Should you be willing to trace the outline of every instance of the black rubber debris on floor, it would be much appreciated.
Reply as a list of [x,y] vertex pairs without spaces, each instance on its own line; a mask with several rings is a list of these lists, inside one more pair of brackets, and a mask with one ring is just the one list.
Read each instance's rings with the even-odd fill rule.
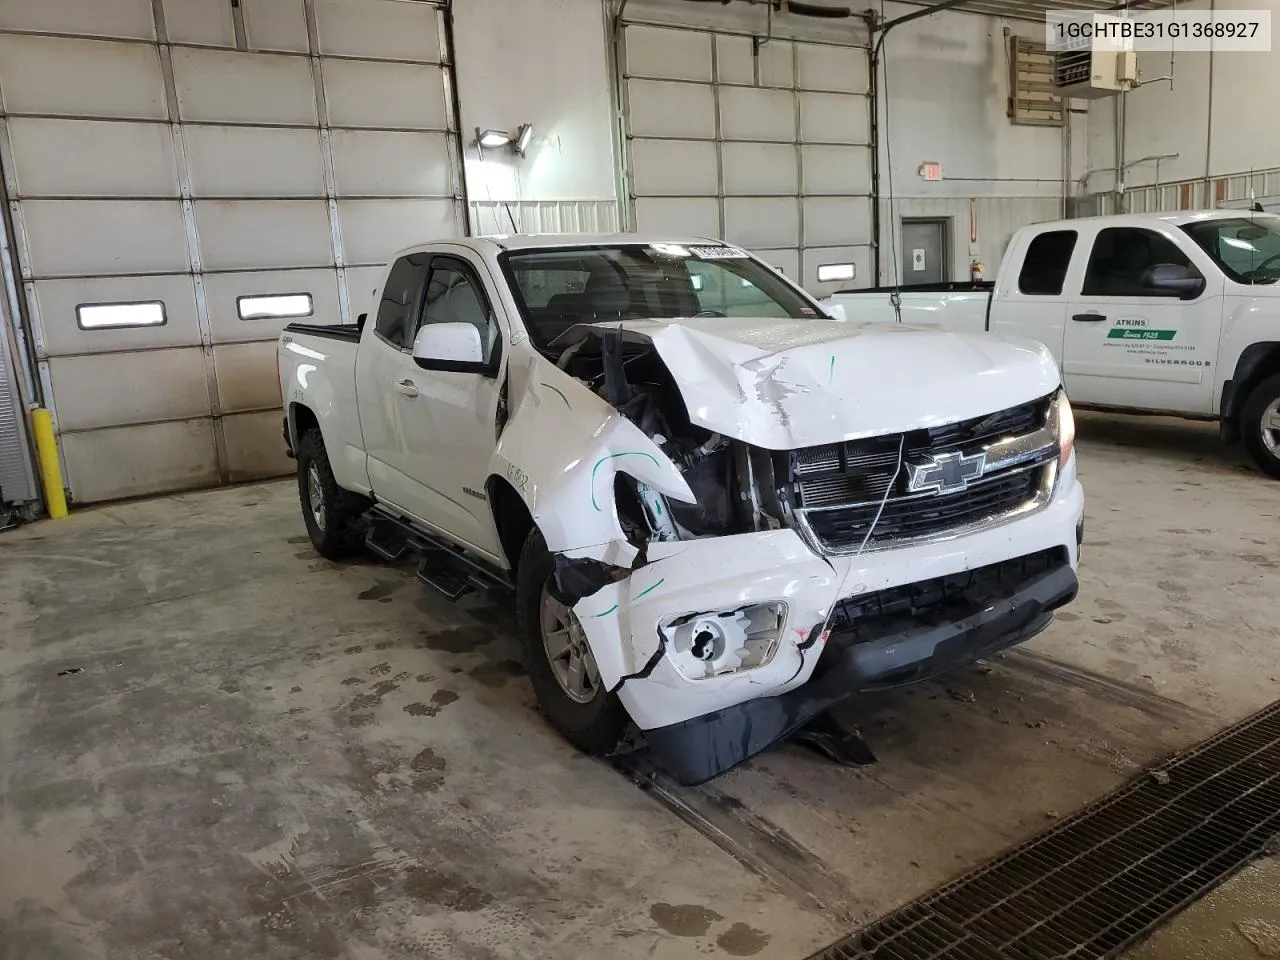
[[1115,956],[1267,849],[1280,831],[1280,705],[1276,703],[1058,823],[1053,829],[813,955],[810,960],[1094,960]]

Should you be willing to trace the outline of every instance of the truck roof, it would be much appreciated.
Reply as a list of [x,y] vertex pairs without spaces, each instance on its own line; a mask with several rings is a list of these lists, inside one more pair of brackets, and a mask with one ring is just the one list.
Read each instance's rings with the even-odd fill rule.
[[1214,210],[1162,212],[1144,214],[1121,214],[1041,222],[1030,225],[1030,229],[1041,230],[1051,228],[1067,228],[1073,225],[1096,223],[1105,223],[1111,226],[1134,226],[1149,225],[1154,219],[1175,226],[1180,226],[1191,223],[1217,219],[1257,218],[1276,219],[1278,214],[1252,212],[1247,209],[1216,209]]
[[723,245],[724,241],[703,237],[663,234],[617,233],[577,233],[573,234],[501,234],[469,237],[443,238],[414,244],[397,252],[396,257],[425,250],[440,245],[458,245],[489,254],[502,251],[565,248],[585,248],[600,246],[668,244],[675,245]]

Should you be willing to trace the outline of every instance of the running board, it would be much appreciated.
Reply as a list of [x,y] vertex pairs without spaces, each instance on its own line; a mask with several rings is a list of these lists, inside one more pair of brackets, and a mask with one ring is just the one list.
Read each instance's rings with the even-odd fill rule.
[[417,577],[436,590],[453,602],[473,590],[514,589],[508,573],[470,556],[449,541],[414,525],[410,520],[379,506],[367,512],[368,530],[365,543],[370,552],[384,561],[393,563],[414,556],[419,560]]

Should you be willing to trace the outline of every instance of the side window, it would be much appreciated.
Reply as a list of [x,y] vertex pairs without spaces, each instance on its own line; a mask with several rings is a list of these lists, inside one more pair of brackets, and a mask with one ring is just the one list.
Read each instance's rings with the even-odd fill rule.
[[396,261],[389,272],[378,308],[375,331],[394,346],[400,349],[410,349],[417,326],[417,318],[427,274],[429,254],[411,254]]
[[1028,248],[1018,281],[1018,289],[1022,294],[1056,296],[1061,294],[1071,258],[1077,239],[1077,232],[1068,230],[1044,232],[1033,238]]
[[495,346],[498,340],[494,318],[483,295],[469,275],[462,267],[439,261],[431,272],[423,311],[422,324],[453,322],[463,322],[473,324],[479,333],[482,349],[486,362],[492,359]]
[[1144,284],[1145,273],[1152,267],[1167,264],[1194,269],[1185,254],[1173,243],[1160,234],[1153,231],[1136,228],[1107,228],[1099,233],[1091,253],[1082,289],[1083,295],[1131,297],[1152,296],[1154,292]]

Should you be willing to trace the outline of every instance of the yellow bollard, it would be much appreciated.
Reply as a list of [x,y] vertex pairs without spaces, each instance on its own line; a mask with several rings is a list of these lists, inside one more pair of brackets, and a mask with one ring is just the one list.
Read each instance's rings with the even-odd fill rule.
[[37,455],[49,516],[53,519],[65,518],[68,514],[58,452],[51,414],[49,410],[42,408],[32,408],[31,419]]

